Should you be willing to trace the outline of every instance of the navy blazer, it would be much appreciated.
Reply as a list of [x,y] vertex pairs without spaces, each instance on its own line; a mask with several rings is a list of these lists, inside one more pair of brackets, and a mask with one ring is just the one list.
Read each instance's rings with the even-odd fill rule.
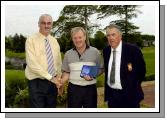
[[[121,61],[120,74],[120,78],[122,87],[125,92],[127,96],[125,96],[129,99],[127,100],[139,102],[143,99],[144,99],[144,95],[142,90],[141,85],[142,80],[144,80],[146,71],[145,64],[142,53],[141,52],[139,48],[133,45],[126,43],[122,42],[122,48]],[[111,48],[112,47],[108,46],[103,49],[104,64],[105,72],[105,97],[104,97],[106,102],[112,99],[112,95],[113,89],[109,87],[107,83],[108,69],[109,60],[110,58]],[[131,64],[132,66],[132,70],[129,70],[128,68],[128,64]]]

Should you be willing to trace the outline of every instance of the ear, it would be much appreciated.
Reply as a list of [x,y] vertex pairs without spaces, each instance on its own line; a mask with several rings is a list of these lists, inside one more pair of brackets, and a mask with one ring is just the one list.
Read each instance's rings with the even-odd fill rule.
[[86,34],[84,37],[85,43],[87,41],[86,38]]
[[38,27],[40,27],[40,23],[38,21]]

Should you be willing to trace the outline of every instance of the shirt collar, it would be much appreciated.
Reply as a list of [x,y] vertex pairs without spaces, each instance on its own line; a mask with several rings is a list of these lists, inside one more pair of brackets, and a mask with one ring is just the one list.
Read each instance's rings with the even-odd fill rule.
[[41,38],[45,40],[45,39],[49,39],[50,35],[47,36],[47,37],[42,34],[39,32],[38,33],[38,34]]
[[[120,52],[121,51],[122,43],[122,39],[119,44],[115,50],[115,51]],[[113,51],[114,50],[111,46],[111,51]]]

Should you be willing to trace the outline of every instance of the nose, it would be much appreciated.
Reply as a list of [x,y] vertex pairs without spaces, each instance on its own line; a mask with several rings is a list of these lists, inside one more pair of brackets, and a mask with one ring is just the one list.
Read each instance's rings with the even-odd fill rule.
[[114,41],[114,37],[110,36],[109,39],[109,40],[113,42]]
[[75,39],[75,42],[78,43],[80,42],[80,39]]
[[50,26],[47,24],[45,24],[45,28],[48,28]]

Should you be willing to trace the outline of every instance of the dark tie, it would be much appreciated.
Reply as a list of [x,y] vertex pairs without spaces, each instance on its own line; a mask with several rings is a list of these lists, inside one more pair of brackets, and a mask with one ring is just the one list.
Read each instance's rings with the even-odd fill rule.
[[111,85],[115,83],[115,62],[116,52],[114,48],[113,50],[113,58],[111,70],[110,75],[110,83]]
[[52,53],[50,44],[48,40],[46,38],[45,40],[45,44],[46,52],[48,67],[48,73],[52,75],[53,77],[55,74],[54,62]]

